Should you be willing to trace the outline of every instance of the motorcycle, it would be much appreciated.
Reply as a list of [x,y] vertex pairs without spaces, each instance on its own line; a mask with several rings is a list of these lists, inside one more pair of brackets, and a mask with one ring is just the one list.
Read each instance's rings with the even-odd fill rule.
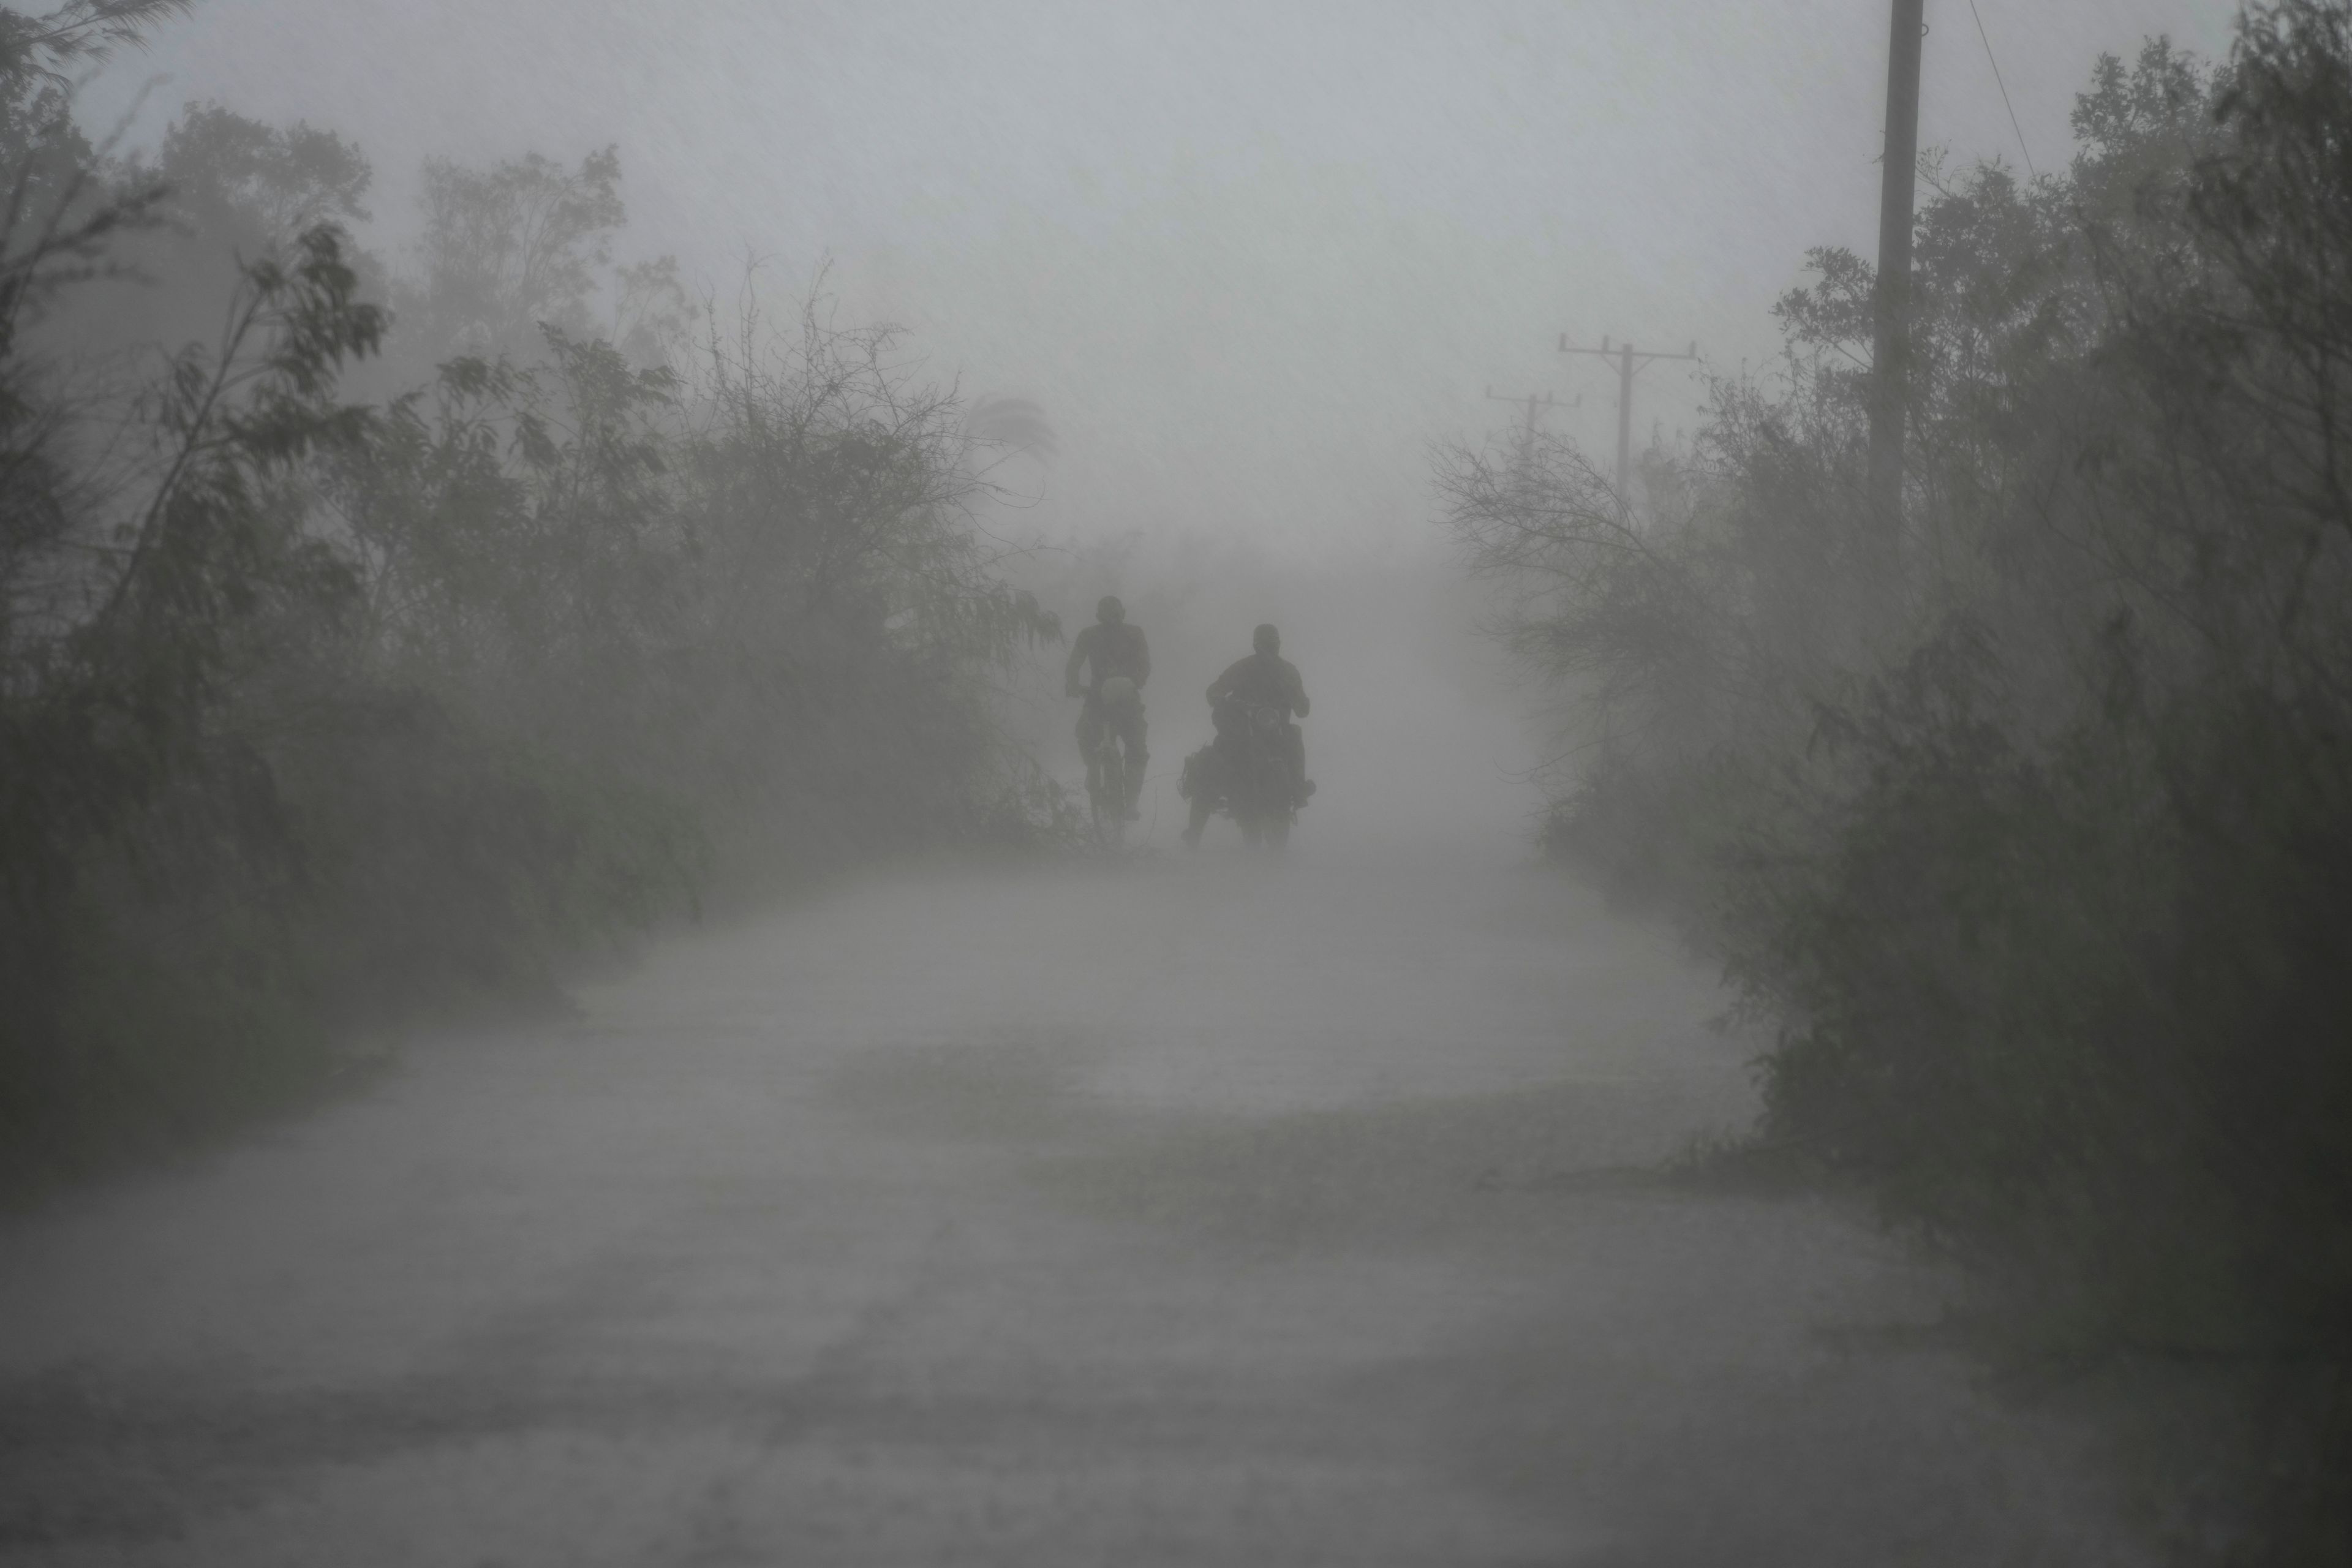
[[1286,735],[1287,715],[1281,708],[1231,699],[1215,712],[1219,738],[1187,759],[1179,790],[1192,804],[1192,823],[1184,835],[1188,843],[1197,844],[1199,830],[1211,814],[1223,812],[1237,823],[1246,846],[1283,848],[1297,816]]

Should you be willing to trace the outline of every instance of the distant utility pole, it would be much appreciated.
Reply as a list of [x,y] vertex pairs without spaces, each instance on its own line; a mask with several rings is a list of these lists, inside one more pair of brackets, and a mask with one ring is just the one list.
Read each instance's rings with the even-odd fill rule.
[[1528,395],[1524,397],[1514,397],[1495,394],[1490,385],[1486,389],[1486,398],[1525,405],[1525,421],[1523,439],[1528,445],[1532,446],[1538,409],[1548,410],[1556,405],[1554,396],[1551,393]]
[[1599,349],[1571,347],[1564,331],[1559,337],[1559,349],[1562,353],[1580,353],[1618,360],[1620,383],[1618,432],[1615,484],[1622,503],[1630,504],[1631,441],[1633,379],[1639,369],[1654,361],[1695,361],[1698,359],[1695,341],[1685,353],[1638,350],[1630,342],[1613,347],[1606,336]]
[[1886,531],[1890,560],[1900,543],[1909,353],[1908,323],[1922,43],[1924,30],[1923,0],[1893,0],[1890,30],[1870,419],[1868,498],[1874,525]]

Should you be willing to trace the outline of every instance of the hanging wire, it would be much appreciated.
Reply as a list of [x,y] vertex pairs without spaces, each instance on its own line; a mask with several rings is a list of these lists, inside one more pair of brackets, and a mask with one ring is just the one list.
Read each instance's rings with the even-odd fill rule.
[[2038,180],[2038,174],[2017,117],[1975,0],[1969,0],[1969,9],[2015,134],[2030,177]]

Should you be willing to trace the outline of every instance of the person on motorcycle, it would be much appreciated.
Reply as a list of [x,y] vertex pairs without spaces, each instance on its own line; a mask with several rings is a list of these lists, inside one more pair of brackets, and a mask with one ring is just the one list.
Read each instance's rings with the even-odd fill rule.
[[1230,666],[1210,685],[1207,694],[1213,714],[1228,700],[1276,709],[1283,715],[1286,752],[1290,773],[1295,805],[1304,805],[1316,786],[1306,775],[1302,731],[1288,720],[1307,717],[1310,706],[1297,668],[1279,656],[1280,639],[1278,630],[1271,624],[1257,626],[1253,636],[1254,653]]
[[[1107,743],[1124,743],[1126,765],[1125,816],[1129,822],[1139,818],[1138,803],[1147,759],[1145,714],[1139,692],[1150,675],[1150,659],[1142,629],[1127,622],[1123,605],[1118,597],[1107,595],[1097,603],[1097,624],[1083,628],[1075,638],[1066,669],[1066,694],[1086,700],[1076,727],[1076,737],[1087,767],[1089,793],[1100,788],[1102,747]],[[1087,671],[1086,683],[1079,683],[1082,665]]]

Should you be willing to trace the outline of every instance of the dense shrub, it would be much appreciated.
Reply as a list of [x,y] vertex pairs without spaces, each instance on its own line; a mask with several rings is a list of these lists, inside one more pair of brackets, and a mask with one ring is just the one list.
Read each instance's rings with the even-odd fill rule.
[[[697,901],[723,861],[736,890],[853,857],[1032,826],[1035,780],[997,738],[992,671],[1057,627],[1031,597],[1000,582],[971,510],[990,495],[974,454],[986,423],[894,370],[889,332],[825,328],[814,309],[781,338],[746,309],[740,332],[688,353],[690,312],[667,260],[609,268],[609,237],[622,220],[617,157],[427,170],[428,237],[421,276],[391,279],[334,224],[362,216],[365,160],[329,132],[264,128],[212,105],[191,109],[150,166],[110,163],[74,131],[59,72],[168,5],[82,0],[42,19],[0,10],[0,143],[17,181],[0,258],[0,1184],[13,1186],[180,1138],[297,1092],[334,1066],[334,1040],[434,1010],[545,996],[577,962]],[[414,374],[423,384],[370,402],[345,388]],[[412,320],[397,323],[372,296],[387,288]]]
[[1653,458],[1664,485],[1615,498],[1564,451],[1447,455],[1440,475],[1472,565],[1507,582],[1503,629],[1536,670],[1583,700],[1582,748],[1554,818],[1554,844],[1670,897],[1778,1036],[1762,1065],[1769,1135],[1871,1183],[1891,1215],[2007,1286],[2018,1341],[2079,1363],[2225,1367],[2255,1415],[2203,1456],[2240,1485],[2227,1552],[2242,1561],[2343,1561],[2352,1540],[2352,20],[2340,4],[2292,0],[2249,12],[2228,66],[2209,71],[2156,42],[2129,68],[2105,60],[2078,106],[2073,168],[2026,184],[1994,166],[1934,181],[1918,225],[1913,442],[1901,531],[1861,505],[1871,268],[1845,252],[1815,253],[1816,280],[1780,306],[1791,352],[1782,388],[1727,385],[1698,451]]

